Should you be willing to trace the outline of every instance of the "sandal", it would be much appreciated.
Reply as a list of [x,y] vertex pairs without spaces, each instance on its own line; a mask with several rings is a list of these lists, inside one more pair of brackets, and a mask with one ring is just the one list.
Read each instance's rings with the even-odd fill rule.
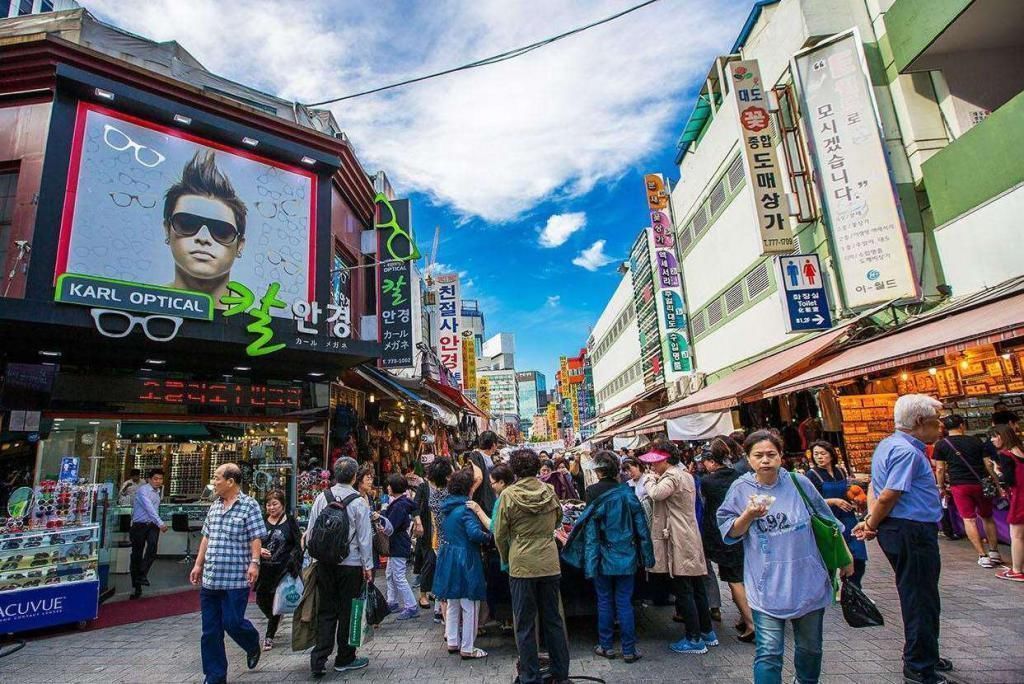
[[474,648],[470,654],[462,653],[460,650],[460,656],[462,660],[479,659],[488,657],[488,653],[478,648]]
[[448,645],[447,650],[450,655],[453,654],[460,652],[460,650],[459,646],[449,646]]
[[421,598],[418,603],[419,607],[422,609],[427,609],[431,608],[431,604],[429,600],[430,599],[427,599]]
[[737,640],[744,643],[753,643],[755,640],[755,630],[750,631],[736,636]]
[[609,659],[613,659],[617,657],[617,653],[612,649],[604,649],[599,645],[594,647],[593,652],[597,655]]
[[637,653],[626,655],[623,656],[623,661],[628,664],[632,664],[636,662],[643,657],[638,651]]

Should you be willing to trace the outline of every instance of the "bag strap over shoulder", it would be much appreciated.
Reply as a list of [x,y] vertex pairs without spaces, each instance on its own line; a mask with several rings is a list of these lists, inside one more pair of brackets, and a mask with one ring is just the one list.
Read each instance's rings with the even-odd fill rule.
[[795,473],[791,472],[789,474],[808,511],[809,515],[813,516],[817,514],[801,486]]
[[949,448],[951,448],[956,455],[960,460],[968,469],[976,479],[983,482],[983,479],[974,469],[961,453],[948,438],[944,438],[943,441]]

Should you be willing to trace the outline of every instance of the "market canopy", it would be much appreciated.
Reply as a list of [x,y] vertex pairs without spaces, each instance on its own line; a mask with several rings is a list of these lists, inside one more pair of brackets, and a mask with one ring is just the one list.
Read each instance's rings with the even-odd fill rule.
[[819,386],[932,359],[952,353],[959,353],[970,347],[996,343],[1024,336],[1024,292],[982,304],[966,310],[960,307],[935,312],[898,330],[842,351],[811,369],[765,390],[764,396],[770,397]]
[[709,440],[718,435],[728,434],[734,430],[731,412],[727,410],[720,412],[690,414],[671,419],[666,422],[668,438],[675,441],[700,441]]
[[742,402],[761,398],[761,390],[806,369],[820,353],[838,341],[847,331],[849,324],[828,331],[801,343],[792,346],[743,367],[711,385],[670,405],[659,413],[663,417],[669,419],[696,413],[719,411],[737,406]]

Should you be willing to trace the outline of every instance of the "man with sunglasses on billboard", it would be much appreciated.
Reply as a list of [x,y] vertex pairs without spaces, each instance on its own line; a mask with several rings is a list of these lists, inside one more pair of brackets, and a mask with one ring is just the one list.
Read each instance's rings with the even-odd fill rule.
[[180,181],[170,187],[165,195],[164,212],[165,241],[170,247],[171,254],[175,262],[175,277],[168,287],[211,294],[217,308],[225,308],[219,300],[226,294],[231,269],[236,259],[241,257],[245,242],[246,206],[237,195],[229,179],[218,169],[214,152],[201,150],[196,153],[183,170]]

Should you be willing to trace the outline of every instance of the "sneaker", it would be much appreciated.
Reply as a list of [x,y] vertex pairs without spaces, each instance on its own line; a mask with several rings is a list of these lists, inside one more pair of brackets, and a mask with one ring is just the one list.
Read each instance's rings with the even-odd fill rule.
[[359,670],[367,667],[369,663],[369,659],[365,657],[358,657],[349,663],[344,665],[335,665],[334,670],[338,672],[343,672]]
[[390,613],[397,613],[400,611],[400,607],[398,603],[388,603],[387,606]]
[[939,672],[948,672],[953,670],[953,664],[950,660],[946,658],[940,657],[937,662],[934,669]]
[[669,648],[674,652],[682,654],[705,654],[708,650],[706,644],[700,640],[691,640],[684,638],[676,642],[670,644]]
[[997,567],[998,563],[994,562],[990,557],[986,556],[979,556],[977,563],[980,566],[984,568],[991,569]]
[[904,684],[951,684],[950,681],[940,674],[934,674],[928,677],[921,673],[913,670],[907,667],[903,667],[903,678]]
[[1003,560],[999,551],[997,550],[991,550],[987,552],[988,558],[998,565],[1002,565],[1004,561]]
[[631,654],[623,654],[623,661],[628,664],[632,664],[636,662],[642,658],[642,654],[638,652]]
[[437,624],[441,624],[443,622],[442,615],[440,612],[434,612],[433,617],[433,622]]
[[1008,568],[996,573],[996,578],[1017,582],[1024,582],[1024,573],[1017,573]]
[[701,634],[701,639],[705,644],[706,646],[710,647],[719,646],[719,641],[715,632],[713,630],[709,632]]
[[405,610],[398,614],[395,620],[403,621],[411,619],[418,618],[419,614],[418,610],[415,606],[410,609]]

